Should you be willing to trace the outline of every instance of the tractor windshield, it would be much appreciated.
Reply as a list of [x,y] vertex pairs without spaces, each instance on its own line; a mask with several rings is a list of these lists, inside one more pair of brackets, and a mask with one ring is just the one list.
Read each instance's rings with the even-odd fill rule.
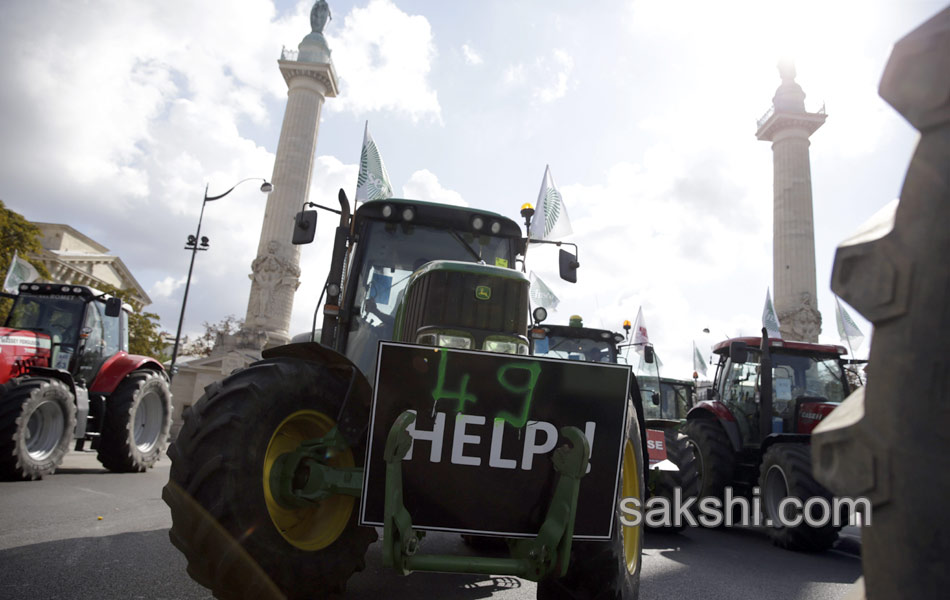
[[842,402],[847,394],[842,370],[837,357],[829,357],[772,353],[774,403],[790,402],[800,397],[821,398],[830,402]]
[[660,381],[660,413],[662,418],[676,420],[682,419],[686,418],[687,411],[692,405],[692,385],[684,383],[667,381]]
[[6,327],[32,331],[49,335],[53,343],[74,349],[77,342],[83,316],[84,302],[78,298],[20,294],[16,298],[6,322]]
[[510,238],[483,235],[417,224],[396,223],[368,220],[361,235],[358,249],[353,254],[360,272],[349,274],[347,297],[351,307],[349,318],[348,335],[345,354],[366,374],[373,374],[378,340],[392,340],[396,310],[402,299],[411,274],[428,262],[435,260],[450,260],[481,263],[503,267],[514,267],[513,243]]
[[608,363],[616,363],[616,351],[614,345],[607,341],[584,338],[575,338],[551,334],[546,337],[546,344],[541,344],[535,341],[533,354],[550,358],[557,358],[580,361]]

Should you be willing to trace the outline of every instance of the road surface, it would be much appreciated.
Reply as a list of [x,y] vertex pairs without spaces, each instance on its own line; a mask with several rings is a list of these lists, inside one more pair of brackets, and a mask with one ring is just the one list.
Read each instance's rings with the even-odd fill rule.
[[[0,482],[0,600],[27,599],[211,599],[210,592],[192,581],[185,571],[185,559],[169,542],[170,513],[159,495],[168,478],[169,462],[166,456],[147,474],[111,474],[100,467],[93,452],[71,452],[57,473],[39,482]],[[803,599],[831,600],[845,598],[860,575],[860,545],[856,529],[847,528],[837,549],[818,554],[786,552],[771,545],[764,531],[748,529],[688,530],[684,534],[667,535],[648,532],[645,541],[641,593],[642,600],[665,598],[716,600]],[[404,578],[382,566],[380,545],[371,546],[366,570],[350,579],[346,598],[375,600],[420,598],[529,600],[535,597],[535,583],[510,577],[417,573]],[[422,547],[425,552],[452,553],[470,552],[457,535],[429,534]]]

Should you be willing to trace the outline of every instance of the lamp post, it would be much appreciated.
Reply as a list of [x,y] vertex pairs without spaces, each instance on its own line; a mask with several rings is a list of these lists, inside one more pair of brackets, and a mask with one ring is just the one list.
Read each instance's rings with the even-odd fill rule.
[[182,305],[170,364],[169,369],[169,375],[172,379],[176,373],[176,363],[180,342],[182,328],[196,254],[198,250],[204,251],[208,249],[209,241],[208,237],[200,237],[200,232],[205,206],[208,202],[218,200],[228,195],[239,185],[247,181],[256,180],[264,181],[260,187],[261,192],[268,193],[272,191],[274,186],[264,178],[247,178],[238,182],[225,192],[215,196],[208,196],[208,184],[206,187],[195,235],[189,235],[184,249],[191,251],[191,256]]

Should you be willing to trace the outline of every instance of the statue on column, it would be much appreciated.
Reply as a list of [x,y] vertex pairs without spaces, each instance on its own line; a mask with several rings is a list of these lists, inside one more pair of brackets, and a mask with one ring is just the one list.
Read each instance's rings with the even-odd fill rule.
[[310,20],[313,33],[317,33],[322,34],[325,26],[328,20],[332,20],[332,16],[328,4],[325,0],[318,0],[311,9]]

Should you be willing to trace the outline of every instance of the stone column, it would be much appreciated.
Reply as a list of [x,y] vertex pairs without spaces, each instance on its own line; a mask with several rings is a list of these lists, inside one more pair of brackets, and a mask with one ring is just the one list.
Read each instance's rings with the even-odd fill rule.
[[287,343],[290,338],[289,328],[295,290],[299,284],[299,248],[291,244],[294,216],[308,199],[321,112],[324,100],[337,95],[337,80],[323,35],[311,33],[302,42],[297,60],[289,60],[286,51],[278,64],[288,86],[288,99],[277,150],[272,180],[274,191],[268,196],[257,256],[251,266],[252,272],[249,276],[252,282],[245,322],[246,329],[263,333],[266,339],[265,348]]
[[773,160],[773,276],[774,303],[783,338],[816,343],[821,329],[821,317],[817,307],[816,269],[809,150],[809,137],[824,123],[826,116],[823,109],[816,113],[808,113],[804,107],[804,93],[794,80],[795,74],[794,67],[787,62],[778,65],[783,82],[779,87],[773,100],[773,107],[758,123],[757,138],[772,142]]

